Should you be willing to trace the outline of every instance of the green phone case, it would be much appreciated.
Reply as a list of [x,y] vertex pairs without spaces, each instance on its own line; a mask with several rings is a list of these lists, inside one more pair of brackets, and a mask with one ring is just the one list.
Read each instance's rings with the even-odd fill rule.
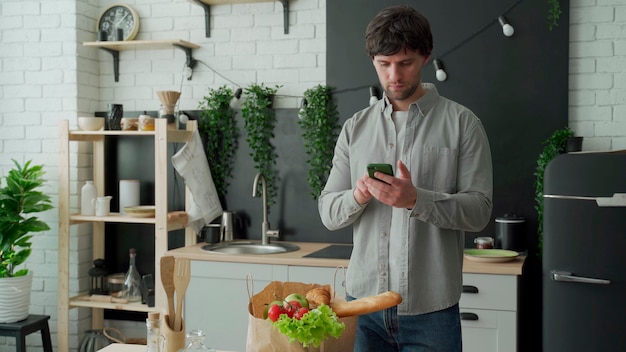
[[374,174],[376,171],[380,172],[393,176],[393,170],[391,165],[389,164],[368,164],[367,168],[369,176],[375,179]]

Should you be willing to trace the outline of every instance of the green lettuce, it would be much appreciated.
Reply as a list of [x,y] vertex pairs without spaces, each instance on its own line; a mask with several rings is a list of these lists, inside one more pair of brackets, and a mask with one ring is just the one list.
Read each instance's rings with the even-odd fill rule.
[[278,329],[281,333],[288,337],[290,342],[297,340],[306,348],[310,345],[318,348],[324,340],[331,336],[335,338],[339,338],[345,329],[345,324],[339,321],[336,315],[329,306],[323,304],[315,309],[312,309],[299,320],[293,318],[289,318],[286,314],[282,314],[277,321],[273,323],[274,328]]

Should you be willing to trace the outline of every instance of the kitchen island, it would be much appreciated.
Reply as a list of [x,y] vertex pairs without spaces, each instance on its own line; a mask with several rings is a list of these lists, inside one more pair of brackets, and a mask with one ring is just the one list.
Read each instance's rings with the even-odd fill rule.
[[[183,315],[187,330],[200,329],[205,332],[207,345],[235,351],[245,351],[248,320],[248,301],[250,296],[260,291],[272,281],[289,281],[332,285],[338,294],[345,295],[343,268],[347,268],[349,260],[341,258],[313,258],[309,256],[336,244],[305,242],[288,242],[301,247],[297,251],[274,254],[251,255],[212,253],[201,249],[206,243],[170,250],[165,255],[192,259],[191,281],[186,294]],[[517,331],[518,285],[525,258],[521,256],[509,262],[499,263],[488,263],[464,260],[464,290],[460,304],[461,309],[464,346],[465,352],[517,351]]]

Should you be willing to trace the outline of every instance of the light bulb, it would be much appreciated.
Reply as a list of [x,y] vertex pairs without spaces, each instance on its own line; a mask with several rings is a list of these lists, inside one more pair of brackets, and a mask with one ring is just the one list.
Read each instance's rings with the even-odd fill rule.
[[504,16],[499,16],[498,19],[499,22],[502,27],[503,34],[508,37],[512,36],[514,34],[514,30],[513,25],[512,27]]
[[300,110],[299,111],[298,115],[299,119],[303,119],[304,118],[305,110],[307,106],[307,101],[304,97],[301,102]]
[[234,95],[229,104],[231,109],[235,109],[236,108],[240,98],[242,94],[242,90],[243,89],[239,88],[235,91]]
[[179,115],[179,119],[180,123],[185,124],[190,120],[189,116],[187,115],[183,112],[182,111]]
[[378,92],[376,87],[372,86],[371,85],[369,89],[370,93],[369,104],[371,106],[377,103],[379,99],[378,98]]
[[447,78],[447,74],[445,71],[442,63],[441,60],[437,59],[435,59],[433,63],[436,71],[436,77],[438,81],[445,81]]

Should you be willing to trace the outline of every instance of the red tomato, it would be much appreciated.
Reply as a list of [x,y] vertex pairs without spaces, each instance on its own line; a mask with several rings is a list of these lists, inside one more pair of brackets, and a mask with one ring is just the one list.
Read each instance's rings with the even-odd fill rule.
[[308,310],[306,307],[302,307],[298,309],[297,309],[293,316],[294,319],[300,320],[303,316],[309,312],[309,308]]
[[286,314],[291,318],[293,317],[295,312],[302,307],[301,303],[297,301],[293,300],[292,301],[286,302],[284,303],[283,307]]
[[269,319],[273,322],[277,321],[281,314],[285,313],[284,308],[277,304],[274,304],[269,307],[267,315]]

